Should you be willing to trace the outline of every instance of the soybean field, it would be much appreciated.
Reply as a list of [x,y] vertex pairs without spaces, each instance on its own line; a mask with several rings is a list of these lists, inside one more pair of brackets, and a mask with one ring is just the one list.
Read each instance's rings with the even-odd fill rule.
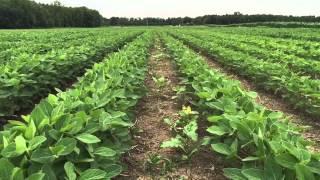
[[292,180],[320,180],[320,30],[316,28],[231,27],[182,26],[142,27],[74,28],[22,30],[0,30],[0,180],[46,180],[165,179],[175,179]]

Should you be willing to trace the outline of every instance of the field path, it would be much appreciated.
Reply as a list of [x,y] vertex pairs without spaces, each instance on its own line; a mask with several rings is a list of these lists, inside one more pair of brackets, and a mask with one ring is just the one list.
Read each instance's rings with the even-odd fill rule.
[[220,71],[220,72],[224,74],[231,79],[240,80],[242,88],[248,91],[252,91],[257,92],[258,96],[256,102],[262,105],[271,110],[283,112],[285,116],[290,118],[290,121],[299,125],[304,126],[309,126],[303,134],[304,137],[315,142],[314,150],[320,152],[320,123],[318,122],[320,119],[313,119],[300,112],[293,110],[290,105],[287,104],[283,99],[276,96],[272,94],[260,89],[253,83],[244,78],[245,77],[238,76],[233,72],[225,68],[218,63],[215,59],[208,56],[203,53],[200,53],[206,61],[209,66]]
[[[173,88],[179,85],[180,80],[174,66],[167,56],[164,54],[164,50],[159,40],[157,40],[155,46],[151,52],[151,55],[149,61],[149,68],[145,84],[148,90],[148,94],[141,100],[136,109],[136,122],[135,126],[137,130],[134,134],[134,140],[136,145],[125,158],[125,162],[128,166],[128,170],[122,173],[122,176],[115,179],[137,179],[141,180],[154,179],[199,179],[217,179],[215,180],[225,179],[220,168],[213,169],[213,164],[215,160],[211,151],[200,153],[189,163],[180,163],[175,160],[181,155],[173,149],[164,149],[160,148],[161,143],[173,137],[170,128],[163,121],[163,119],[168,117],[172,119],[177,119],[179,117],[178,113],[182,107],[178,100],[173,98],[176,94]],[[152,78],[154,77],[164,77],[167,83],[165,87],[159,88]],[[162,157],[159,165],[154,166],[147,163],[150,157],[156,157],[157,156]],[[172,167],[167,170],[162,166],[165,164]]]

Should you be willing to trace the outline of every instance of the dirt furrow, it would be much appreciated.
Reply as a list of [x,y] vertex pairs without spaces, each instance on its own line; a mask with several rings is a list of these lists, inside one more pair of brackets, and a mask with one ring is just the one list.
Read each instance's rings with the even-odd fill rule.
[[242,88],[248,91],[252,91],[257,92],[258,96],[256,102],[262,105],[271,110],[283,112],[285,116],[289,118],[291,122],[298,124],[307,128],[303,134],[305,138],[306,138],[315,142],[315,150],[320,152],[320,123],[313,119],[300,112],[296,111],[282,99],[270,93],[260,89],[253,83],[249,81],[245,78],[237,75],[232,71],[225,68],[217,62],[217,60],[201,52],[200,54],[206,61],[209,66],[220,71],[220,72],[224,74],[231,79],[234,79],[240,81]]
[[[172,149],[166,149],[160,148],[161,143],[174,137],[169,127],[164,123],[163,119],[168,118],[175,119],[179,118],[178,113],[182,107],[182,103],[173,97],[177,96],[173,88],[179,85],[180,80],[173,64],[164,53],[165,52],[158,40],[155,47],[151,52],[151,56],[149,60],[149,69],[145,82],[148,92],[146,96],[139,103],[136,110],[136,120],[134,136],[135,145],[125,158],[124,161],[128,166],[128,170],[122,173],[122,176],[115,179],[137,179],[141,180],[154,179],[192,179],[197,180],[204,179],[225,179],[222,173],[221,169],[217,170],[213,169],[213,165],[214,161],[212,152],[204,152],[197,156],[191,161],[187,163],[182,163],[177,161],[180,153]],[[165,85],[162,86],[154,80],[156,79],[165,78]]]

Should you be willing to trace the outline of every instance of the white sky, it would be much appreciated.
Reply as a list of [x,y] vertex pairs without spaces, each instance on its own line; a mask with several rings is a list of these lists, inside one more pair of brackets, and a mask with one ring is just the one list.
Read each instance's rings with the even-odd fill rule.
[[[320,16],[320,0],[59,0],[63,5],[75,7],[80,6],[85,6],[89,8],[98,10],[103,16],[108,18],[113,16],[124,17],[176,17],[191,16],[189,17],[201,16],[207,14],[229,14],[238,11],[245,14],[270,14],[293,15],[313,15]],[[35,0],[36,2],[49,3],[53,2],[55,0]]]

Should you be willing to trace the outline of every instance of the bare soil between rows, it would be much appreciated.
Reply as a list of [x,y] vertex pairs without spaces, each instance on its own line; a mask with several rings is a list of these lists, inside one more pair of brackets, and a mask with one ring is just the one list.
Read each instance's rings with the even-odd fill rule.
[[[215,157],[212,151],[202,151],[197,154],[188,162],[177,162],[176,160],[181,154],[173,149],[164,149],[160,148],[161,142],[168,140],[174,136],[168,126],[163,121],[163,119],[168,117],[172,119],[180,118],[178,112],[179,112],[183,104],[173,97],[176,95],[173,88],[179,85],[180,79],[177,73],[174,65],[167,56],[165,56],[164,51],[159,41],[158,40],[155,47],[151,52],[148,66],[149,68],[147,76],[145,80],[145,84],[148,90],[148,93],[139,103],[136,110],[136,120],[135,129],[137,130],[134,134],[135,147],[124,157],[124,163],[128,165],[127,171],[123,172],[121,176],[120,176],[115,179],[137,179],[141,180],[154,179],[183,179],[202,180],[213,179],[218,180],[226,179],[223,175],[221,163],[222,161]],[[159,155],[172,161],[173,165],[172,169],[160,175],[160,169],[147,169],[146,162],[148,161],[149,155]],[[158,77],[161,76],[165,77],[167,84],[164,88],[159,89],[151,77]]]

